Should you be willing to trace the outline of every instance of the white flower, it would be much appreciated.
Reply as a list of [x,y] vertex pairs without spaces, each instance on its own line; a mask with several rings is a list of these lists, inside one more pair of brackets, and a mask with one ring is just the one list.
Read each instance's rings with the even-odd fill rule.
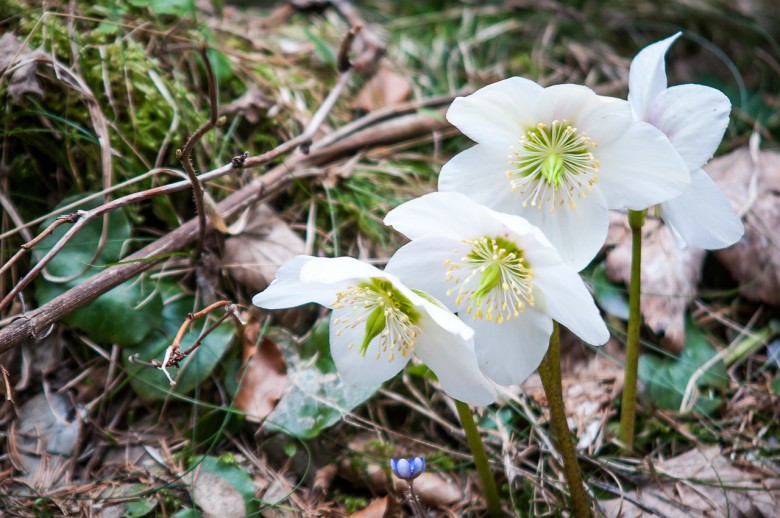
[[408,202],[391,211],[384,222],[412,239],[391,258],[386,269],[407,284],[431,294],[454,311],[474,329],[476,353],[483,370],[499,384],[519,384],[538,367],[547,350],[554,319],[591,344],[603,344],[609,339],[609,333],[590,294],[576,271],[564,263],[556,250],[538,228],[519,216],[500,213],[478,204],[460,193],[438,192]]
[[280,267],[276,278],[267,289],[253,297],[253,304],[268,309],[289,308],[312,302],[334,309],[330,326],[330,341],[331,353],[339,373],[347,382],[355,384],[378,384],[392,377],[404,367],[414,352],[437,375],[443,389],[452,397],[471,404],[483,406],[495,401],[496,393],[492,383],[479,371],[473,345],[473,331],[449,311],[406,287],[396,278],[372,266],[351,258],[318,258],[307,256],[297,256]]
[[560,85],[544,88],[527,79],[513,77],[487,86],[468,96],[455,99],[447,113],[447,119],[478,144],[457,155],[442,167],[438,190],[460,192],[493,209],[522,216],[541,229],[569,264],[578,270],[586,266],[605,242],[608,226],[608,210],[625,208],[641,210],[680,194],[690,181],[689,171],[664,134],[649,124],[632,120],[630,107],[626,101],[600,96],[584,86]]
[[635,117],[656,127],[666,135],[691,171],[691,184],[681,195],[661,203],[660,214],[680,245],[706,249],[725,248],[740,239],[744,232],[742,222],[720,190],[702,168],[715,152],[728,125],[731,104],[721,91],[701,85],[687,84],[667,88],[665,69],[665,53],[681,33],[673,36],[645,47],[632,61],[629,76],[629,100]]

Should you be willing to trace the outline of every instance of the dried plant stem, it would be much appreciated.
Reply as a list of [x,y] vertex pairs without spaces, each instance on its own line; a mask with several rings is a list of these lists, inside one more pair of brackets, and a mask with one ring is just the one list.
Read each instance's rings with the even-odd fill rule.
[[495,479],[490,469],[489,462],[471,411],[467,404],[455,399],[456,406],[463,430],[464,430],[478,473],[480,477],[488,509],[488,515],[492,518],[504,516],[502,509]]
[[[225,219],[231,219],[256,202],[267,199],[294,181],[326,174],[327,170],[320,167],[332,161],[360,150],[426,135],[447,128],[447,123],[423,113],[407,114],[407,109],[402,106],[395,109],[396,117],[341,135],[340,139],[323,144],[319,140],[312,145],[310,154],[291,157],[284,163],[270,170],[218,204],[218,209]],[[35,310],[13,317],[10,323],[0,330],[0,354],[29,338],[35,338],[46,334],[52,324],[123,282],[155,266],[165,259],[167,254],[179,250],[193,242],[197,235],[197,220],[191,220],[126,258],[121,263],[105,269]],[[302,135],[261,155],[247,158],[239,157],[232,163],[200,176],[200,181],[208,181],[227,174],[236,168],[259,167],[294,149],[313,133],[310,126]],[[91,218],[110,210],[158,195],[188,189],[192,184],[187,180],[128,195],[84,213],[74,227],[82,225]],[[0,310],[22,291],[72,235],[66,234],[44,258],[10,291],[0,304]],[[437,98],[431,106],[441,106],[442,100]],[[417,102],[408,106],[416,109]]]
[[218,125],[218,103],[216,90],[217,86],[215,76],[207,52],[205,45],[200,45],[199,50],[203,61],[207,76],[208,93],[210,105],[210,116],[208,121],[198,128],[186,142],[183,148],[177,151],[177,156],[192,185],[193,196],[195,203],[198,220],[198,236],[193,250],[192,259],[193,264],[197,263],[201,253],[206,229],[206,217],[203,198],[203,188],[192,165],[192,155],[195,146],[206,133]]
[[586,495],[573,441],[566,419],[564,406],[560,362],[560,347],[559,328],[557,322],[554,322],[553,332],[550,339],[549,349],[538,369],[546,396],[550,412],[550,421],[553,431],[556,447],[562,458],[564,473],[570,493],[571,505],[574,516],[578,518],[587,518],[591,516],[589,503]]
[[642,229],[647,211],[628,211],[628,220],[632,235],[632,258],[629,291],[629,314],[626,344],[626,357],[624,371],[624,385],[622,398],[619,437],[627,453],[633,451],[634,444],[639,348],[639,340],[641,319],[640,306],[641,276],[641,257]]

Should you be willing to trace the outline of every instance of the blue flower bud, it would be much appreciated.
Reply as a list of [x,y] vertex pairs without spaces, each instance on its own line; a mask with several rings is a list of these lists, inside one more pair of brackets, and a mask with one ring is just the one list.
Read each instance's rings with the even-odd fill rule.
[[425,461],[423,457],[413,457],[408,459],[391,459],[390,463],[393,473],[398,477],[405,480],[412,480],[420,475],[425,470]]

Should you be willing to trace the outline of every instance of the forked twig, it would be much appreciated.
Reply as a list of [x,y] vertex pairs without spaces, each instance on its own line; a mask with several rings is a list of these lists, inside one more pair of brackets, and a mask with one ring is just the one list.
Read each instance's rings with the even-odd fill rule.
[[[209,335],[228,318],[233,318],[239,326],[243,325],[236,314],[236,309],[231,301],[223,300],[214,303],[195,313],[190,313],[180,327],[171,345],[166,349],[162,363],[155,358],[148,362],[139,359],[137,354],[128,358],[131,363],[157,368],[163,371],[168,378],[171,385],[175,385],[175,381],[166,370],[167,367],[179,368],[180,362],[196,351],[205,339]],[[182,352],[181,343],[189,327],[194,321],[207,315],[214,310],[224,306],[226,313],[201,334],[189,348]]]

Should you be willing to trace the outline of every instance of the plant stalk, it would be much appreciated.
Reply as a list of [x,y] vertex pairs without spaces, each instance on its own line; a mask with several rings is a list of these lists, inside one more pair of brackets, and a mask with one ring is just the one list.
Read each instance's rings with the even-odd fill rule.
[[636,415],[637,384],[639,352],[639,343],[641,316],[640,309],[641,269],[642,227],[645,221],[646,211],[628,211],[628,220],[632,235],[632,257],[629,290],[629,313],[626,344],[626,357],[624,371],[624,386],[622,398],[619,437],[627,453],[633,451]]
[[565,415],[560,364],[560,343],[558,322],[554,322],[554,326],[548,351],[538,369],[550,410],[550,420],[557,449],[563,460],[564,473],[570,492],[571,505],[574,516],[578,518],[587,518],[591,517],[589,502],[584,487],[574,445]]
[[457,411],[471,451],[473,459],[477,468],[482,484],[487,505],[488,515],[492,518],[504,517],[495,479],[490,468],[485,450],[475,423],[474,417],[468,405],[458,400],[455,400]]

